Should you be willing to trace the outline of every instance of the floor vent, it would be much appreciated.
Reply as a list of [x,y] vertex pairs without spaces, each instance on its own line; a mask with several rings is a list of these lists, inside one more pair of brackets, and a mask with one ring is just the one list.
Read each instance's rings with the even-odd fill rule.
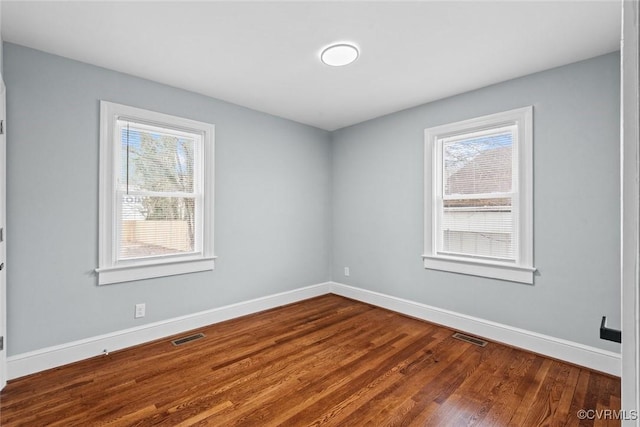
[[479,338],[467,335],[460,333],[455,333],[454,335],[453,333],[453,338],[473,344],[479,346],[484,347],[486,346],[488,342]]
[[181,338],[171,341],[174,346],[178,346],[192,341],[200,339],[205,337],[206,336],[202,333],[199,333],[192,335]]

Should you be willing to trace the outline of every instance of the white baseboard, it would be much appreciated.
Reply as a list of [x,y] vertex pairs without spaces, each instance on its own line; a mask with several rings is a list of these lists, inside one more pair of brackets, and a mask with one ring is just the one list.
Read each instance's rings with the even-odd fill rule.
[[621,376],[621,355],[616,353],[545,335],[404,299],[335,282],[327,282],[293,290],[145,325],[12,356],[7,359],[8,379],[13,379],[78,361],[102,354],[105,349],[110,352],[137,345],[242,316],[330,293],[346,297],[485,338],[616,376]]
[[8,379],[13,379],[96,356],[102,354],[105,349],[110,352],[118,350],[231,319],[326,294],[330,292],[330,282],[310,286],[217,308],[119,331],[12,356],[8,357],[7,362]]
[[338,283],[331,282],[331,293],[367,303],[413,317],[421,319],[491,340],[571,363],[616,376],[621,376],[621,354],[525,330],[447,310],[375,292]]

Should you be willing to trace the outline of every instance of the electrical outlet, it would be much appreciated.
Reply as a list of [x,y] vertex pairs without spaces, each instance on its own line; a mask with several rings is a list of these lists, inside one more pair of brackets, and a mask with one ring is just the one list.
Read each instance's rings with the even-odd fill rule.
[[344,267],[344,276],[348,276],[346,277],[350,276],[350,271],[349,267]]
[[145,303],[135,304],[135,313],[134,318],[141,318],[145,316],[146,307]]

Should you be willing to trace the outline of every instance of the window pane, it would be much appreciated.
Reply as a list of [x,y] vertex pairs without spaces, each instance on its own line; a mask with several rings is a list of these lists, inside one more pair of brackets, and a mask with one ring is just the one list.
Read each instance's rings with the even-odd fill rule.
[[173,135],[169,131],[164,131],[160,128],[153,130],[137,127],[135,123],[121,122],[121,169],[119,191],[187,192],[191,194],[194,190],[194,152],[195,142],[193,138]]
[[127,259],[195,252],[195,198],[163,197],[147,197],[131,196],[124,194],[122,198],[122,203],[119,259]]
[[444,201],[444,206],[441,223],[442,243],[442,251],[448,253],[513,260],[515,256],[514,249],[515,245],[513,233],[513,215],[510,198],[499,198],[494,199],[476,199],[450,200]]
[[511,130],[507,128],[493,134],[476,137],[472,136],[464,139],[455,139],[443,142],[443,154],[444,160],[443,171],[444,195],[460,194],[479,194],[503,192],[510,192],[512,188],[512,154],[513,138]]

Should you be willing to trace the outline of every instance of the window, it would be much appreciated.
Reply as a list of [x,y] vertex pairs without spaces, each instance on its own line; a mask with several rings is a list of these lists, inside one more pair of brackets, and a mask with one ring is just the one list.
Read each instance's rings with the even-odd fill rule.
[[99,260],[98,276],[100,285],[214,269],[213,243],[214,125],[108,102],[101,101],[100,167]]
[[533,276],[532,165],[532,106],[501,113],[425,129],[425,252],[423,256],[425,268],[533,284]]

